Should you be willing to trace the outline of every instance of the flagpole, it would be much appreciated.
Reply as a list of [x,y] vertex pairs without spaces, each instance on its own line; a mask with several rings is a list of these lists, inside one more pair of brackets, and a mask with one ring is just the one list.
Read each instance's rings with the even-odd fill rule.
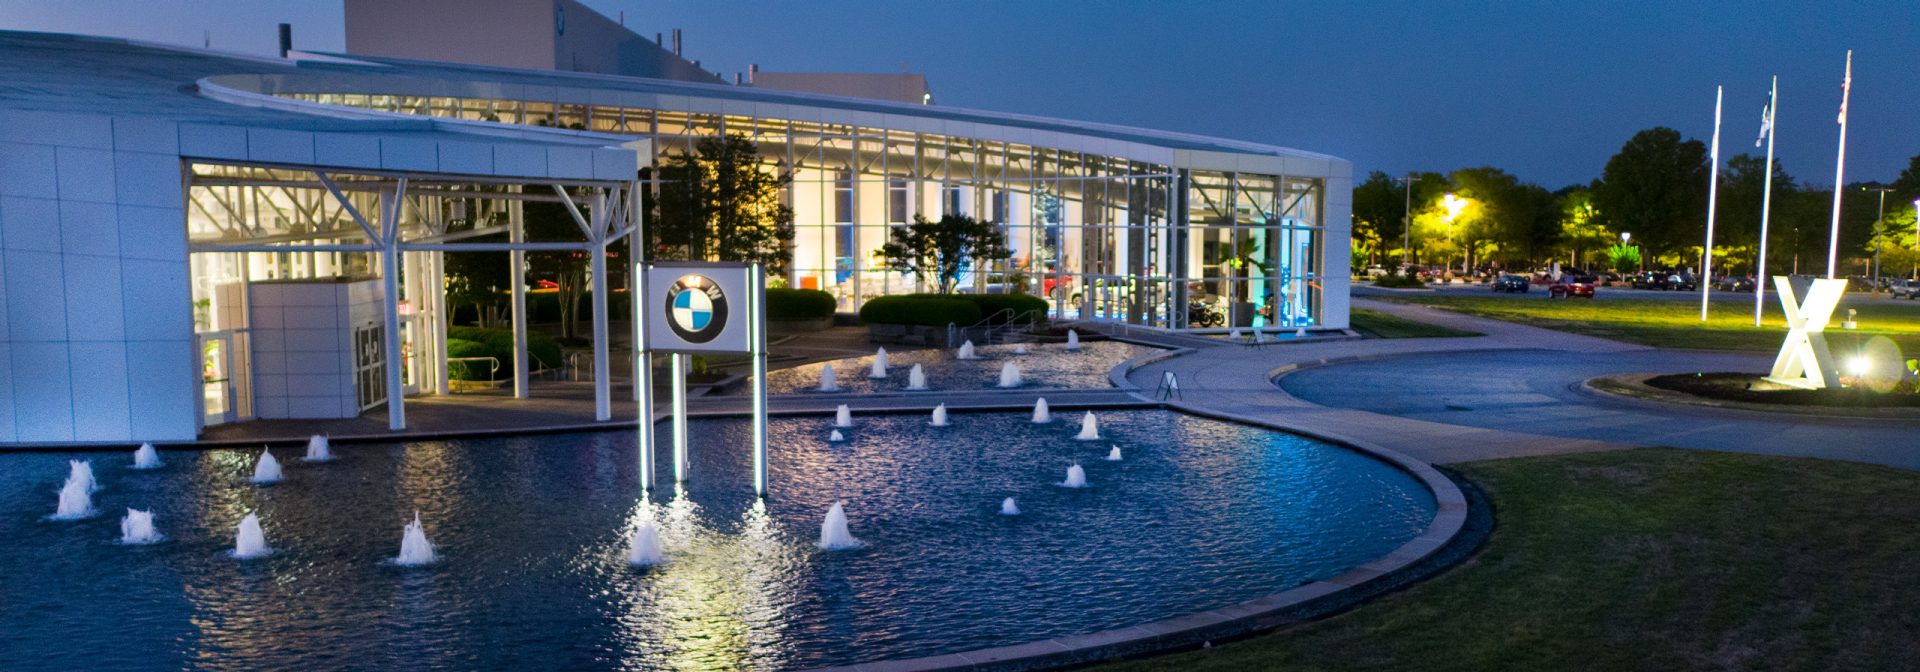
[[1712,139],[1709,200],[1706,224],[1706,238],[1703,250],[1703,261],[1700,280],[1701,298],[1701,319],[1704,323],[1707,319],[1712,281],[1711,269],[1717,195],[1720,137],[1722,117],[1723,87],[1717,85],[1714,130]]
[[1831,220],[1829,259],[1827,278],[1832,279],[1837,276],[1837,257],[1842,195],[1845,189],[1843,180],[1847,125],[1847,107],[1850,94],[1851,70],[1851,50],[1848,50],[1845,76],[1843,80],[1843,99],[1838,120],[1840,127],[1839,146],[1834,185],[1834,199]]
[[1774,152],[1774,135],[1777,131],[1774,123],[1777,112],[1777,76],[1773,76],[1770,91],[1769,102],[1766,111],[1767,148],[1763,194],[1763,205],[1760,227],[1759,255],[1755,283],[1754,327],[1761,326],[1765,289],[1768,280],[1766,273],[1767,247],[1771,189],[1771,180]]

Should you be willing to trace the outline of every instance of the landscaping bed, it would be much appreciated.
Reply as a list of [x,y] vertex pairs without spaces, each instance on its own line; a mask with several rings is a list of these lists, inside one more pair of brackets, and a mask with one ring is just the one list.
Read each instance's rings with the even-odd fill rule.
[[1903,383],[1893,391],[1883,393],[1861,388],[1834,388],[1818,390],[1800,389],[1769,382],[1754,374],[1720,372],[1661,375],[1646,379],[1645,384],[1655,388],[1717,400],[1747,403],[1824,407],[1920,407],[1920,394],[1915,394],[1911,383]]

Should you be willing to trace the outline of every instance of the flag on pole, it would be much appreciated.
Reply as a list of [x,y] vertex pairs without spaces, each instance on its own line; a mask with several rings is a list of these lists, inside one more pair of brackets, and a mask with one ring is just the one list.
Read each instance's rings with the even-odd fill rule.
[[1773,112],[1771,108],[1771,103],[1765,103],[1763,107],[1762,119],[1759,134],[1755,144],[1756,148],[1763,146],[1764,142],[1772,131],[1773,125]]
[[1844,126],[1847,122],[1847,114],[1848,100],[1850,92],[1851,74],[1851,56],[1849,51],[1843,83],[1843,99],[1838,113],[1837,123]]

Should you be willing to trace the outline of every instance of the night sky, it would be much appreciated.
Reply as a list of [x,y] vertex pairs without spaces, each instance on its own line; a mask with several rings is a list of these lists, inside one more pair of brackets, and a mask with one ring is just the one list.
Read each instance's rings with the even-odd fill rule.
[[[1290,146],[1349,158],[1358,171],[1434,171],[1490,164],[1551,188],[1596,178],[1607,159],[1636,130],[1664,124],[1705,142],[1711,135],[1715,84],[1728,86],[1722,156],[1752,151],[1769,74],[1781,77],[1778,154],[1786,170],[1805,183],[1832,184],[1838,127],[1835,123],[1846,49],[1856,51],[1846,180],[1892,180],[1920,148],[1920,11],[1913,2],[1567,2],[1563,3],[1183,2],[906,2],[872,0],[819,2],[584,0],[645,35],[683,28],[687,56],[728,77],[755,62],[767,70],[898,71],[902,63],[929,76],[938,104],[1145,126]],[[209,32],[214,48],[272,54],[278,22],[294,23],[298,48],[335,52],[344,48],[339,0],[62,0],[0,0],[0,28],[117,35],[198,46]]]

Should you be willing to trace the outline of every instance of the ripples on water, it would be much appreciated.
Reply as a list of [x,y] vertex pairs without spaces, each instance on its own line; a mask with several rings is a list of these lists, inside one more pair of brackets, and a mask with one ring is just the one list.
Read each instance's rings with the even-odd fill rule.
[[[1087,341],[1079,353],[1064,352],[1061,344],[1028,343],[1029,355],[1013,355],[1014,345],[976,346],[977,360],[957,360],[950,350],[889,351],[889,378],[877,380],[867,378],[874,355],[806,365],[768,372],[768,391],[773,394],[807,393],[817,391],[824,365],[833,366],[840,393],[897,392],[907,390],[908,372],[913,364],[921,364],[932,390],[975,390],[995,388],[1003,362],[1011,361],[1020,367],[1025,388],[1111,388],[1108,371],[1126,360],[1159,349],[1115,341]],[[745,386],[737,386],[734,393],[744,393]]]
[[[169,452],[158,471],[131,471],[129,455],[94,453],[100,515],[78,522],[46,521],[71,454],[0,454],[0,660],[6,669],[682,669],[789,668],[948,652],[1100,630],[1228,604],[1331,575],[1386,553],[1418,533],[1432,517],[1432,499],[1412,478],[1372,460],[1297,437],[1159,411],[1101,412],[1103,442],[1074,441],[1075,422],[1031,426],[1024,414],[954,414],[954,428],[928,429],[924,415],[858,416],[845,444],[827,444],[830,418],[774,419],[769,500],[751,498],[745,421],[695,421],[691,483],[640,500],[632,434],[617,433],[337,447],[333,464],[288,463],[286,481],[266,488],[247,483],[256,451]],[[658,525],[669,560],[664,566],[638,571],[624,564],[628,533],[645,517]],[[835,500],[844,500],[860,550],[827,553],[814,548],[822,515]],[[441,558],[435,565],[410,569],[390,564],[415,509]],[[239,519],[259,510],[274,556],[244,563],[226,557]],[[164,543],[121,546],[117,521],[128,506],[153,509]],[[1086,469],[1091,488],[1056,487],[1075,460]],[[996,515],[1007,496],[1017,497],[1023,516]],[[1104,461],[1110,443],[1123,446],[1125,461]]]

